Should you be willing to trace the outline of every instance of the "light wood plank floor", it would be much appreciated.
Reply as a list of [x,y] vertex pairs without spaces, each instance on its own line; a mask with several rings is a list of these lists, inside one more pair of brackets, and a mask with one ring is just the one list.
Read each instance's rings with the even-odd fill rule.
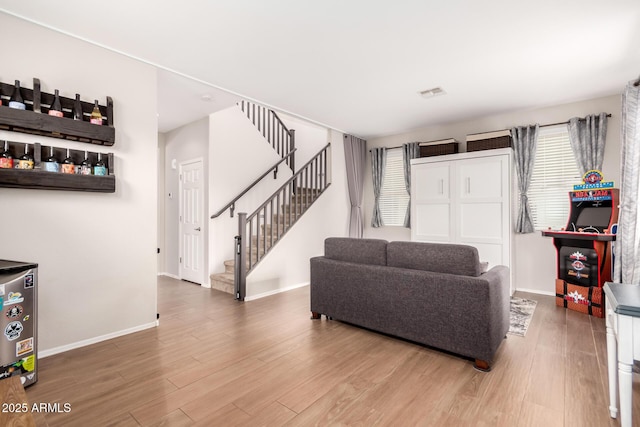
[[[337,322],[309,320],[309,287],[241,304],[227,294],[167,278],[158,279],[160,327],[42,359],[38,383],[26,390],[30,403],[71,403],[71,413],[34,414],[38,425],[61,426],[307,426],[311,425],[408,426],[616,426],[620,423],[608,416],[605,328],[603,320],[555,307],[553,297],[520,293],[516,295],[539,301],[526,337],[508,336],[501,346],[489,374],[475,371],[468,360]],[[635,426],[640,426],[640,381],[634,373],[634,396]]]

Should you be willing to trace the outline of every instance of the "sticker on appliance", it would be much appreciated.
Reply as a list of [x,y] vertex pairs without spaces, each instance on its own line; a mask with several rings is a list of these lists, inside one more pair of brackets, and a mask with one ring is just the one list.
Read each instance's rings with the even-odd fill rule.
[[20,341],[16,343],[16,356],[19,357],[24,355],[33,351],[33,347],[34,339],[35,338],[31,337],[30,338]]
[[22,359],[22,366],[23,370],[27,372],[31,372],[34,371],[35,367],[35,357],[34,355],[30,355],[25,358]]
[[34,375],[35,365],[35,355],[30,355],[15,362],[4,366],[0,366],[0,379],[2,379],[15,375],[27,374]]
[[3,305],[6,306],[20,303],[24,301],[24,299],[21,293],[19,292],[10,292],[10,293],[6,295],[6,300],[5,300]]
[[9,308],[6,312],[6,317],[11,319],[14,318],[21,316],[24,310],[22,306],[20,305],[14,305],[13,307]]
[[26,289],[33,288],[34,284],[34,276],[31,272],[31,274],[27,274],[24,279],[24,288]]
[[9,323],[6,327],[4,331],[4,334],[9,341],[12,341],[17,339],[21,336],[20,335],[24,328],[21,322],[17,321],[14,321]]

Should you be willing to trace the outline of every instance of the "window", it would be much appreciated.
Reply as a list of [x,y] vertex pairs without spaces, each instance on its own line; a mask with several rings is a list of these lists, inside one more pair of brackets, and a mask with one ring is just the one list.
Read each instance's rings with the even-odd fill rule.
[[402,149],[388,149],[384,174],[383,184],[380,196],[380,210],[384,226],[403,226],[407,208],[410,197],[406,190],[404,178],[403,155]]
[[566,125],[561,125],[545,128],[541,128],[538,137],[537,150],[528,195],[535,229],[539,230],[549,228],[558,229],[566,226],[569,212],[569,201],[568,192],[573,189],[573,185],[581,183],[581,175],[578,170],[570,144],[568,130]]

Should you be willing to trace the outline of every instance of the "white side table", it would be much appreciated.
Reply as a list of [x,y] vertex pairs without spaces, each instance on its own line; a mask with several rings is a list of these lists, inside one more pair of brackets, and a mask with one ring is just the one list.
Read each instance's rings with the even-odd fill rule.
[[[632,398],[633,366],[634,360],[640,360],[640,285],[619,284],[607,282],[604,286],[604,290],[606,297],[606,323],[609,390],[610,404],[609,408],[611,417],[616,418],[618,412],[616,394],[616,385],[619,384],[620,406],[620,417],[621,427],[632,427]],[[618,369],[616,371],[616,361]]]

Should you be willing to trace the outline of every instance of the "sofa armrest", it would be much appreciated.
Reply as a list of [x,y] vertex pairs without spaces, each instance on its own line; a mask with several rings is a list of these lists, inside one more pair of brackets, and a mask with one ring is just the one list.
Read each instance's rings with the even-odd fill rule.
[[479,277],[489,282],[489,296],[493,330],[491,332],[491,344],[492,348],[497,349],[509,328],[510,322],[510,272],[508,267],[501,265],[497,265]]

